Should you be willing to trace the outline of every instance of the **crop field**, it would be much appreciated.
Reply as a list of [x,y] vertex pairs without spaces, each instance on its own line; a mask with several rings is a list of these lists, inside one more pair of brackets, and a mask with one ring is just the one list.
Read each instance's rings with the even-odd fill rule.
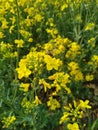
[[98,0],[0,0],[0,130],[98,130]]

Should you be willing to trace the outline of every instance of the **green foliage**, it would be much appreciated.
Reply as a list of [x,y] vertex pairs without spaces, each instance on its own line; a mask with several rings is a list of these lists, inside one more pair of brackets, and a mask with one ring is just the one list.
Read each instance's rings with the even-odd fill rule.
[[[97,110],[95,109],[98,104],[98,90],[97,86],[98,74],[98,19],[98,0],[73,0],[28,0],[2,0],[0,3],[0,69],[0,130],[18,130],[16,129],[24,130],[66,130],[86,130],[84,129],[96,130],[98,129]],[[86,110],[89,109],[89,112]]]

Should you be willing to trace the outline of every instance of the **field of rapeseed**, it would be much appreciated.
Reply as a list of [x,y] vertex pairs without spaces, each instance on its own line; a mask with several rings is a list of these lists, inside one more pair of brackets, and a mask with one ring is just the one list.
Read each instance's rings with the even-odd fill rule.
[[0,130],[67,130],[98,130],[98,0],[0,0]]

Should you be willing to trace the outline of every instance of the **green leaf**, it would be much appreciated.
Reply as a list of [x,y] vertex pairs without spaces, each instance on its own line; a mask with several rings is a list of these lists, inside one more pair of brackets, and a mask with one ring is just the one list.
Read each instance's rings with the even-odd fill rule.
[[98,119],[96,119],[93,123],[91,129],[92,130],[97,130],[98,128]]

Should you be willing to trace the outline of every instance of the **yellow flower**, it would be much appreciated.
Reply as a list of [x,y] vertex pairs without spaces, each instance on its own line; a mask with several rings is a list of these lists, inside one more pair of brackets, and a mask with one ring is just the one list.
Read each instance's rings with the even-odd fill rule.
[[12,25],[11,27],[10,25],[9,32],[10,33],[12,33],[14,29],[14,25]]
[[78,63],[72,61],[72,63],[71,61],[68,65],[68,70],[72,71],[75,70],[79,69]]
[[20,86],[20,90],[24,90],[22,91],[27,92],[29,89],[30,84],[28,83],[21,83]]
[[68,94],[72,93],[71,92],[70,88],[69,88],[66,86],[64,87]]
[[[19,31],[22,36],[23,37],[25,38],[23,39],[27,39],[32,36],[31,32],[27,31],[23,29],[20,29]],[[24,41],[22,39],[19,40]]]
[[5,18],[2,22],[2,24],[1,28],[3,29],[7,29],[8,27],[8,23]]
[[60,119],[59,124],[63,124],[62,123],[69,120],[69,115],[71,115],[67,112],[64,112],[62,117]]
[[77,102],[74,100],[73,104],[70,103],[66,106],[64,106],[65,112],[63,112],[63,116],[60,118],[60,122],[58,123],[62,124],[64,122],[69,121],[73,121],[73,122],[77,120],[77,119],[81,119],[82,118],[86,108],[89,109],[92,107],[88,105],[89,101],[87,99],[86,101],[80,100]]
[[21,66],[23,67],[16,68],[16,70],[18,73],[18,78],[21,79],[24,77],[27,77],[25,78],[29,77],[30,73],[31,75],[31,71],[30,70],[25,67],[27,66]]
[[3,38],[4,38],[4,36],[3,32],[0,32],[0,39]]
[[87,74],[85,78],[86,80],[87,81],[92,81],[94,79],[94,75]]
[[24,6],[24,5],[26,2],[26,0],[20,0],[18,3],[19,6]]
[[33,42],[33,38],[29,38],[28,41],[29,42]]
[[87,63],[90,65],[91,65],[95,68],[97,68],[98,66],[98,55],[93,55],[91,59],[92,60]]
[[53,69],[58,70],[59,66],[63,65],[62,64],[62,61],[60,59],[52,58],[51,56],[47,55],[45,55],[44,60],[44,61],[46,64],[47,70],[52,70]]
[[2,14],[4,16],[6,13],[6,9],[3,7],[1,7],[0,10],[0,14]]
[[53,97],[50,97],[48,103],[47,101],[47,106],[50,107],[51,110],[55,110],[56,108],[60,108],[60,104],[57,100],[52,98]]
[[96,63],[94,64],[98,64],[98,55],[93,55],[92,59],[90,59],[94,62]]
[[68,8],[68,3],[67,5],[66,3],[61,6],[61,11],[64,11],[64,9]]
[[10,19],[12,23],[12,25],[14,25],[16,21],[16,20],[15,16],[11,17]]
[[42,14],[36,14],[34,18],[35,18],[35,21],[40,22],[43,20],[43,16],[40,15]]
[[79,127],[80,126],[76,123],[70,124],[70,122],[67,126],[68,130],[80,130]]
[[14,0],[9,0],[9,2],[14,2]]
[[58,30],[56,28],[50,29],[51,28],[47,29],[49,28],[46,29],[47,33],[52,34],[50,35],[54,38],[56,38],[57,34],[58,34]]
[[2,121],[3,125],[2,128],[7,128],[11,125],[13,124],[13,123],[16,119],[16,117],[14,116],[7,116],[9,117],[4,117]]
[[47,43],[44,45],[44,49],[47,51],[52,50],[53,49],[53,45],[51,43]]
[[54,25],[54,19],[52,18],[48,18],[48,22],[47,20],[46,25],[50,25],[52,28]]
[[95,27],[95,23],[88,23],[85,28],[85,31],[91,30]]
[[89,39],[88,41],[89,45],[90,43],[92,47],[95,47],[95,38],[93,37]]
[[24,109],[26,114],[27,113],[31,113],[31,111],[34,107],[34,102],[28,100],[27,97],[24,97],[21,103],[21,105]]
[[72,63],[71,61],[68,65],[68,69],[70,72],[70,74],[76,81],[83,80],[83,73],[80,71],[78,63],[72,61]]
[[65,49],[64,45],[60,45],[59,44],[58,49],[60,52],[60,53],[64,51]]
[[83,73],[79,70],[75,72],[74,79],[77,81],[83,80]]
[[80,50],[80,48],[81,50],[80,45],[79,46],[77,42],[71,42],[73,43],[69,44],[69,50],[66,52],[65,57],[65,58],[69,58],[74,59],[77,55],[81,54]]
[[18,52],[16,50],[13,54],[14,57],[17,57],[18,56]]
[[16,39],[15,42],[17,45],[17,47],[23,47],[24,41],[21,39]]
[[37,106],[38,105],[42,103],[38,97],[39,96],[35,96],[34,104]]
[[55,79],[52,85],[51,83],[51,87],[55,88],[55,91],[52,92],[52,95],[57,95],[57,91],[58,93],[61,89],[60,83],[59,85],[56,81]]
[[82,109],[86,109],[84,108],[90,109],[91,107],[89,104],[88,106],[89,100],[84,100],[86,101],[80,100],[79,108],[80,107]]
[[65,75],[64,72],[59,72],[58,74],[58,72],[48,77],[49,80],[54,80],[54,83],[51,85],[56,87],[56,91],[61,89],[62,86],[68,93],[71,93],[70,87],[69,89],[66,84],[69,83],[70,83],[69,75],[66,73]]
[[33,24],[32,23],[31,20],[28,16],[24,21],[24,22],[28,28],[29,27]]
[[45,92],[47,91],[47,87],[49,90],[51,87],[52,86],[43,79],[40,79],[39,81],[39,85],[43,85],[44,89],[44,93]]

